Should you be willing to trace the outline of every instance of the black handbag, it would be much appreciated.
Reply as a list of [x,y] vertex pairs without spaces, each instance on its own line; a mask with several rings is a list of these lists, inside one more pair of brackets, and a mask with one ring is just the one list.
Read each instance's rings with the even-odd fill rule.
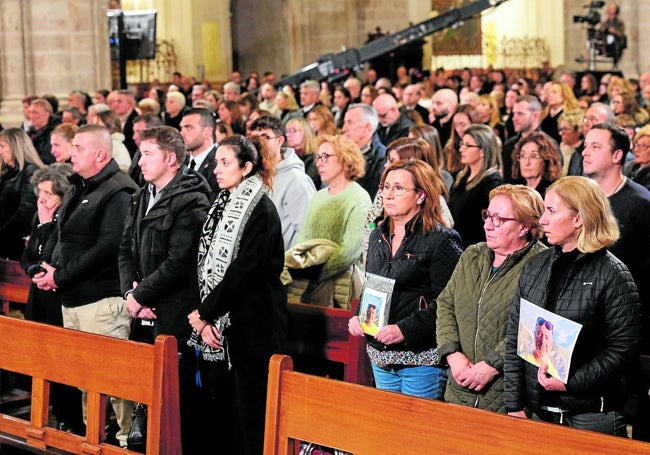
[[141,403],[137,403],[132,413],[132,424],[127,439],[128,449],[142,453],[146,453],[147,423],[147,407]]

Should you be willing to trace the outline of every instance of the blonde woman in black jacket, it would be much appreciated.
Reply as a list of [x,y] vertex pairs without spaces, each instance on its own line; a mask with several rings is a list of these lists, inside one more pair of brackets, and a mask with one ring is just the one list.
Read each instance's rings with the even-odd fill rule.
[[[564,177],[548,188],[545,200],[545,211],[540,220],[551,248],[531,258],[524,267],[513,302],[506,340],[505,381],[505,407],[510,415],[532,418],[588,430],[624,436],[626,429],[623,407],[625,399],[623,380],[625,372],[635,360],[636,348],[640,338],[640,303],[636,285],[626,266],[606,249],[619,238],[618,227],[606,197],[594,181],[583,177]],[[582,325],[572,355],[566,384],[548,374],[550,365],[543,363],[538,367],[517,356],[520,299],[525,299],[559,316],[569,319]]]

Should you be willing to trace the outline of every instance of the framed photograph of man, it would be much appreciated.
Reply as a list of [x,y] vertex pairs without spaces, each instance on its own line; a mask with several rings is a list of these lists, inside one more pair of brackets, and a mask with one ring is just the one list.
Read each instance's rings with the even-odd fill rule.
[[365,333],[374,336],[383,327],[387,325],[388,321],[390,306],[390,301],[392,296],[395,280],[368,273],[366,277],[366,283],[362,295],[358,312],[361,326]]
[[534,365],[540,367],[545,364],[548,366],[548,374],[567,384],[572,354],[582,325],[546,310],[522,298],[521,300],[517,353],[520,357]]

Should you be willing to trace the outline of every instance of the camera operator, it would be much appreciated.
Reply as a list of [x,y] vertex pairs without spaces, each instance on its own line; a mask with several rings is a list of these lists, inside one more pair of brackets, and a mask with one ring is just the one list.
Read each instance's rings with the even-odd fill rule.
[[623,51],[627,46],[625,32],[625,24],[619,17],[619,7],[614,3],[610,3],[607,8],[607,19],[601,23],[600,28],[603,34],[606,55],[612,57],[613,59],[614,66],[616,66],[621,57]]

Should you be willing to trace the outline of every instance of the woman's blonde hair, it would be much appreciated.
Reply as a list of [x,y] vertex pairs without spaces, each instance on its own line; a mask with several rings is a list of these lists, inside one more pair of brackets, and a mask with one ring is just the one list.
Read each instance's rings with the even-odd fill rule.
[[561,122],[565,121],[570,124],[575,131],[581,130],[583,124],[584,116],[584,111],[579,108],[578,109],[568,110],[564,110],[558,119],[558,126]]
[[489,119],[486,124],[493,128],[501,122],[500,110],[495,99],[488,94],[479,95],[478,102],[484,101],[487,102],[491,108],[491,114]]
[[[558,86],[560,87],[563,99],[562,108],[564,111],[568,111],[572,110],[579,109],[578,101],[573,91],[569,85],[563,82],[556,81],[552,81],[550,86]],[[540,118],[541,120],[548,116],[551,108],[549,104],[543,108]]]
[[[41,168],[45,166],[33,145],[32,141],[26,133],[21,128],[8,128],[0,133],[0,138],[4,139],[8,145],[14,158],[15,164],[21,172],[24,168],[26,163],[31,163]],[[1,165],[0,169],[7,165],[0,160]]]
[[578,229],[577,238],[577,249],[583,253],[592,253],[613,245],[618,239],[620,234],[617,222],[611,210],[609,201],[597,183],[591,179],[578,176],[568,176],[558,180],[547,189],[547,194],[552,191],[560,198],[569,209],[578,213],[582,220],[582,226]]
[[324,135],[317,138],[318,149],[323,143],[331,143],[337,156],[336,158],[343,168],[347,180],[353,181],[365,175],[365,160],[357,144],[342,135]]
[[292,94],[282,91],[278,91],[278,95],[288,101],[288,109],[291,111],[299,109],[299,106],[294,96]]
[[[334,135],[338,134],[338,129],[336,126],[332,112],[324,105],[318,105],[312,109],[307,116],[308,119],[310,115],[314,115],[319,121],[321,125],[321,130],[320,134]],[[317,132],[317,137],[319,134]]]
[[303,134],[302,147],[302,151],[303,155],[308,155],[317,153],[316,137],[310,124],[305,118],[301,117],[296,118],[292,118],[288,120],[285,126],[285,135],[287,130],[293,125],[298,125]]

